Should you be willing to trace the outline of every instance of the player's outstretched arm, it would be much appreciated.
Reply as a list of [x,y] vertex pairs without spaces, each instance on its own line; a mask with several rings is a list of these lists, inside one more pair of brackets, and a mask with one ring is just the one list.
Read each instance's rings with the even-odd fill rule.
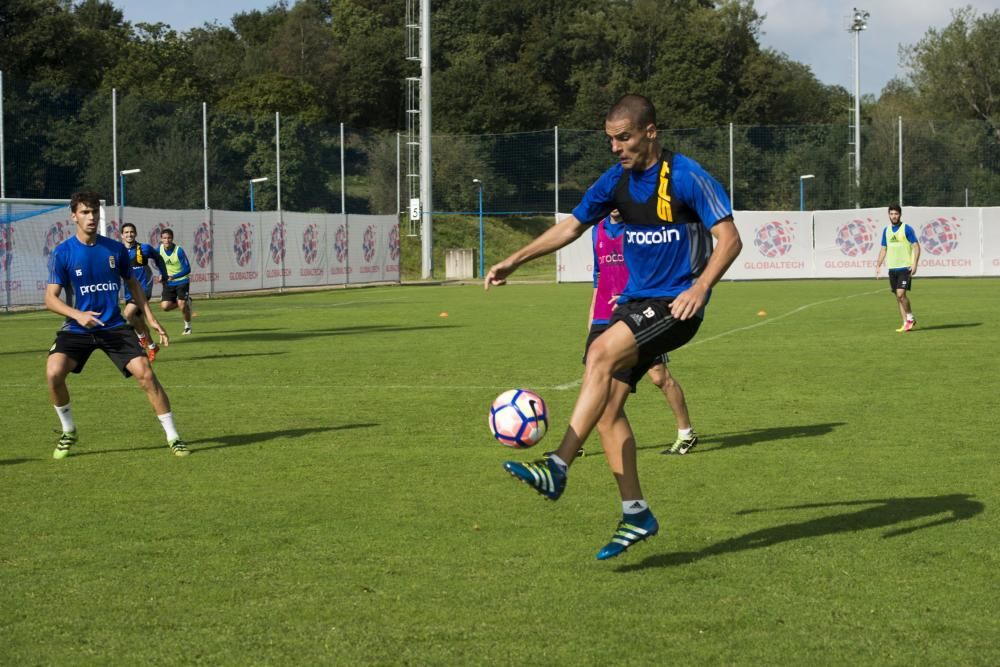
[[722,277],[742,250],[742,242],[733,220],[730,216],[718,222],[710,229],[715,241],[715,247],[704,270],[693,286],[678,295],[671,304],[671,314],[679,320],[686,320],[694,316],[705,304],[708,292]]
[[513,273],[519,266],[528,261],[551,253],[567,245],[582,235],[586,227],[579,222],[574,216],[571,215],[547,230],[541,235],[499,263],[492,266],[486,276],[484,282],[484,288],[488,290],[490,286],[497,286],[505,284],[507,277]]

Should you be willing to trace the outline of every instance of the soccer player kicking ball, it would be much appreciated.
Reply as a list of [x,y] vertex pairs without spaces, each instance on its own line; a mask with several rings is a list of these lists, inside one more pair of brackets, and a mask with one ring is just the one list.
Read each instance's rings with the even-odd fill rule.
[[[123,244],[97,234],[100,214],[100,196],[93,192],[76,192],[71,197],[71,218],[76,225],[77,233],[55,247],[49,261],[49,274],[44,303],[48,309],[66,317],[65,322],[49,352],[46,368],[48,390],[63,429],[53,456],[56,460],[66,458],[79,438],[70,407],[70,398],[66,380],[69,373],[80,373],[94,350],[101,349],[126,377],[134,376],[154,409],[166,434],[167,443],[174,455],[185,456],[190,453],[175,427],[169,401],[132,329],[128,327],[119,307],[118,295],[122,284],[126,285],[138,307],[144,311],[147,325],[158,333],[163,346],[169,345],[168,336],[152,313],[142,287],[133,275],[128,252]],[[68,293],[68,303],[60,298],[64,287]]]
[[743,248],[727,196],[722,186],[691,158],[662,149],[658,139],[653,103],[640,95],[626,95],[617,101],[605,118],[605,131],[618,161],[592,185],[571,215],[489,270],[483,286],[500,286],[521,264],[566,246],[617,207],[625,219],[623,254],[630,277],[607,328],[589,347],[581,389],[563,439],[555,453],[532,463],[508,461],[503,464],[506,471],[550,500],[557,500],[565,490],[569,467],[599,419],[609,423],[609,437],[601,442],[621,497],[623,516],[610,540],[596,555],[599,560],[616,557],[638,542],[657,534],[659,525],[642,494],[637,468],[635,439],[623,408],[627,397],[658,355],[680,347],[697,334],[711,291]]
[[[593,269],[594,292],[590,309],[590,325],[586,348],[610,325],[615,303],[628,284],[628,271],[624,261],[622,216],[616,208],[608,216],[592,227],[592,243],[594,256]],[[650,379],[662,392],[675,417],[678,430],[677,438],[671,446],[660,453],[664,454],[685,455],[698,444],[698,438],[691,424],[689,412],[682,387],[671,374],[668,368],[669,356],[664,353],[654,358],[647,374]],[[600,419],[597,424],[598,431],[605,440],[605,424]]]

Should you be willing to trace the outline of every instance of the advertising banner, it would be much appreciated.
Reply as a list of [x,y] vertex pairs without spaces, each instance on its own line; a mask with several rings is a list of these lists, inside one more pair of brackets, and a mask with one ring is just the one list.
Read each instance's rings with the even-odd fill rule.
[[400,248],[398,221],[395,216],[353,216],[349,217],[349,253],[348,260],[351,267],[350,283],[382,282],[388,280],[398,280]]
[[778,212],[736,211],[733,216],[743,244],[743,251],[724,276],[728,279],[763,279],[810,278],[813,272],[813,233],[811,212]]
[[287,261],[291,271],[286,278],[286,285],[298,287],[302,286],[325,285],[327,281],[328,255],[327,250],[327,218],[326,214],[311,214],[287,212],[283,214],[287,237]]
[[262,240],[265,214],[272,221],[274,213],[215,211],[213,215],[214,249],[213,253],[215,272],[219,275],[214,288],[221,292],[261,289],[263,284]]
[[[593,261],[594,257],[592,232],[588,229],[574,242],[557,251],[556,257],[557,273],[557,282],[593,282]],[[557,223],[569,215],[560,213],[557,217]]]
[[1000,275],[1000,207],[989,207],[981,209],[981,219],[983,274],[993,276]]

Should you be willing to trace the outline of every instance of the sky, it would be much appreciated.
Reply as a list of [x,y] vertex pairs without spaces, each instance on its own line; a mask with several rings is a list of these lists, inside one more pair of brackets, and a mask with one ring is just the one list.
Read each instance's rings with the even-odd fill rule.
[[[860,86],[862,95],[878,95],[889,80],[907,73],[899,64],[899,45],[915,45],[930,28],[941,29],[950,23],[952,10],[970,4],[980,15],[1000,10],[1000,0],[857,0],[853,2],[838,0],[755,0],[758,13],[767,15],[761,27],[760,44],[788,55],[791,59],[809,66],[818,80],[825,84],[840,85],[850,92],[854,91],[853,35],[846,29],[854,6],[870,12],[868,28],[860,34]],[[113,4],[123,11],[129,22],[164,22],[180,32],[213,21],[226,26],[234,14],[255,9],[264,10],[276,0],[113,0]]]

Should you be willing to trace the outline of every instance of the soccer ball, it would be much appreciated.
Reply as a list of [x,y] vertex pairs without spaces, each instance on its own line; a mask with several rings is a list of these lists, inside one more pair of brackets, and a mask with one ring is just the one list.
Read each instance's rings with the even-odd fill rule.
[[504,445],[514,448],[528,448],[538,443],[546,433],[548,424],[547,410],[543,399],[534,392],[523,389],[513,389],[500,394],[492,404],[489,416],[489,427],[495,438]]

